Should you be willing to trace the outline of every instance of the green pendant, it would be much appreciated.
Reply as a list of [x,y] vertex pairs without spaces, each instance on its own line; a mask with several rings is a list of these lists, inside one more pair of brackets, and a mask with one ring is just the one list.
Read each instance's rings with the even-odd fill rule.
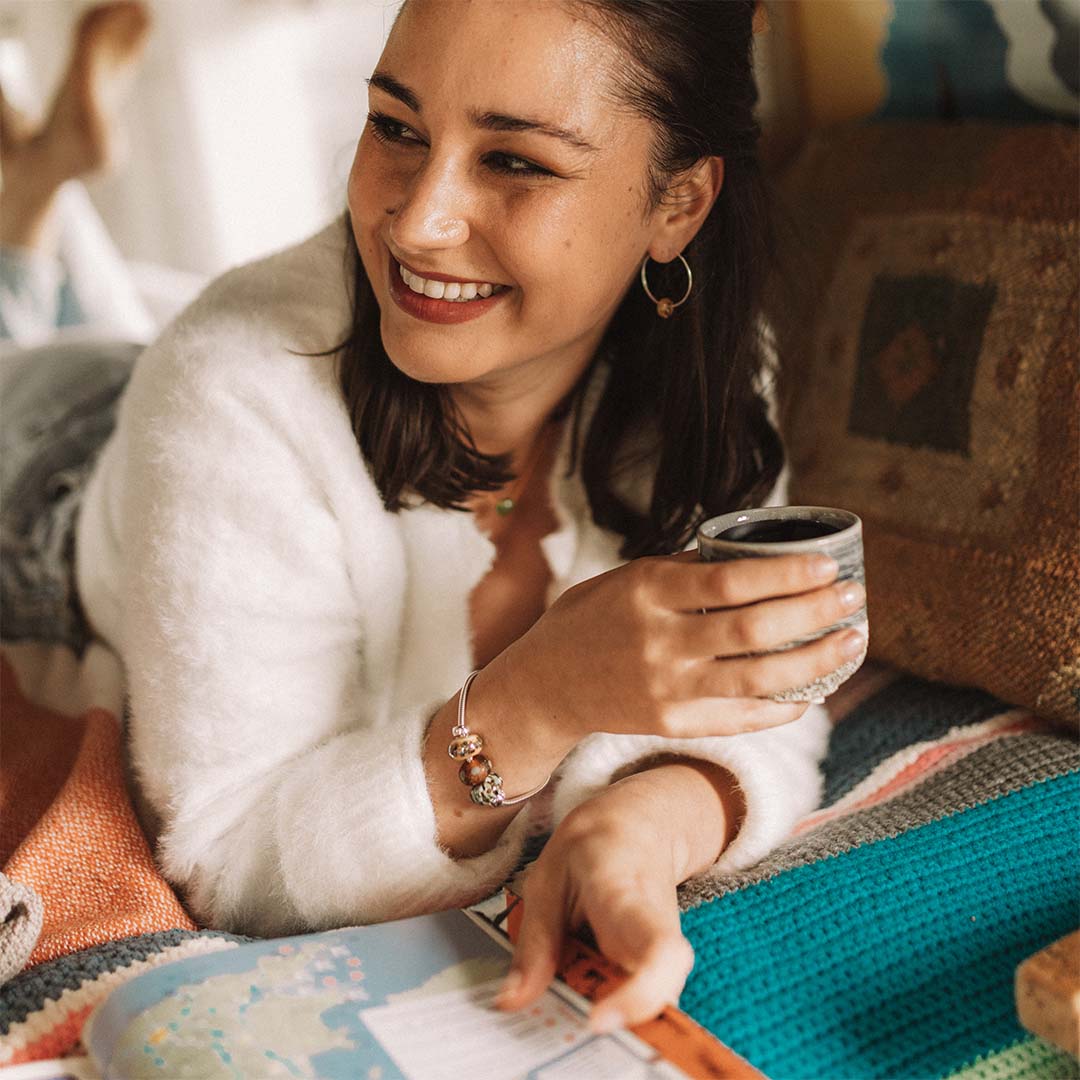
[[511,513],[515,506],[513,498],[508,497],[500,500],[495,504],[496,512],[501,516],[506,516]]

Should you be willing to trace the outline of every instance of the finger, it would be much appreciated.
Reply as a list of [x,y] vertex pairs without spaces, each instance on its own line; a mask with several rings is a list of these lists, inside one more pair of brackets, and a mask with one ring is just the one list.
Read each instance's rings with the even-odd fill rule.
[[807,702],[777,702],[756,697],[734,698],[713,696],[695,698],[669,708],[666,718],[667,733],[672,737],[685,738],[734,735],[781,726],[802,718],[809,706]]
[[694,962],[693,950],[685,938],[679,933],[654,940],[645,953],[637,959],[636,965],[624,982],[595,1006],[590,1015],[590,1027],[597,1032],[641,1023],[656,1017],[666,1005],[677,1003]]
[[598,1025],[608,1020],[628,1025],[655,1017],[666,1003],[677,1001],[693,963],[693,950],[682,935],[675,891],[657,881],[655,877],[640,878],[628,883],[624,881],[618,889],[601,890],[590,905],[590,921],[602,952],[628,972],[628,978],[596,1007],[592,1022]]
[[694,659],[737,656],[770,650],[833,626],[856,615],[865,607],[866,590],[858,581],[846,580],[799,595],[763,601],[738,608],[718,610],[705,614],[681,614],[673,626],[674,646],[678,655]]
[[866,637],[858,631],[847,629],[835,632],[802,647],[751,657],[698,661],[687,678],[693,683],[694,697],[771,697],[791,688],[808,685],[865,654]]
[[565,915],[563,880],[539,876],[534,873],[526,890],[524,913],[510,971],[496,998],[496,1006],[505,1009],[517,1009],[529,1004],[545,991],[554,978],[562,946]]
[[738,559],[721,562],[706,562],[686,557],[689,553],[651,560],[647,568],[658,603],[672,610],[694,612],[702,609],[737,607],[767,599],[798,594],[819,588],[835,579],[839,569],[836,561],[823,555],[788,555]]

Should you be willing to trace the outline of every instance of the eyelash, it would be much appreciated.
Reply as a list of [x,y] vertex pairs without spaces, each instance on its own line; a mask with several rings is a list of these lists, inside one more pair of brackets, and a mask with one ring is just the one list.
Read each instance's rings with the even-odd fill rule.
[[[524,158],[499,152],[494,152],[488,155],[489,166],[496,172],[507,176],[536,178],[555,176],[552,172]],[[404,124],[385,114],[373,111],[368,113],[367,120],[372,126],[373,134],[379,141],[392,144],[406,144],[420,141],[403,137],[402,130],[411,130]],[[519,162],[526,168],[510,167],[507,162]],[[503,164],[495,164],[499,160]]]

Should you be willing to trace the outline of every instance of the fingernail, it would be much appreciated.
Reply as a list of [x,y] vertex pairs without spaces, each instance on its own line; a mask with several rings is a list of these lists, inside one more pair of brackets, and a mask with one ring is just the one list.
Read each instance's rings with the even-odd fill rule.
[[502,1006],[509,1003],[510,999],[514,998],[521,987],[524,981],[520,972],[512,970],[507,975],[494,1000],[497,1006]]
[[617,1029],[625,1026],[625,1020],[619,1011],[612,1007],[597,1006],[591,1011],[588,1025],[591,1032],[598,1035],[608,1034]]
[[826,556],[817,556],[812,559],[810,570],[813,577],[820,580],[825,580],[830,579],[836,575],[839,569],[838,562],[833,558]]
[[853,609],[862,605],[865,599],[865,591],[861,584],[857,582],[853,582],[846,586],[843,591],[841,597],[841,601],[846,608]]
[[849,657],[854,657],[860,655],[865,646],[865,639],[862,634],[855,631],[851,631],[841,640],[840,647],[843,655]]

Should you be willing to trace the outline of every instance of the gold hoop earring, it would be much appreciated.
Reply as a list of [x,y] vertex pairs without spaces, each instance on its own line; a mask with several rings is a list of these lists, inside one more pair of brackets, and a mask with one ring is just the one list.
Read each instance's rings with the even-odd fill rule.
[[657,299],[650,289],[647,281],[646,270],[650,257],[647,255],[641,266],[640,276],[642,286],[647,296],[656,305],[658,317],[669,318],[675,309],[686,301],[691,292],[693,284],[692,271],[687,261],[680,253],[676,257],[682,262],[687,274],[687,284],[685,293],[680,300],[674,301],[667,297]]

